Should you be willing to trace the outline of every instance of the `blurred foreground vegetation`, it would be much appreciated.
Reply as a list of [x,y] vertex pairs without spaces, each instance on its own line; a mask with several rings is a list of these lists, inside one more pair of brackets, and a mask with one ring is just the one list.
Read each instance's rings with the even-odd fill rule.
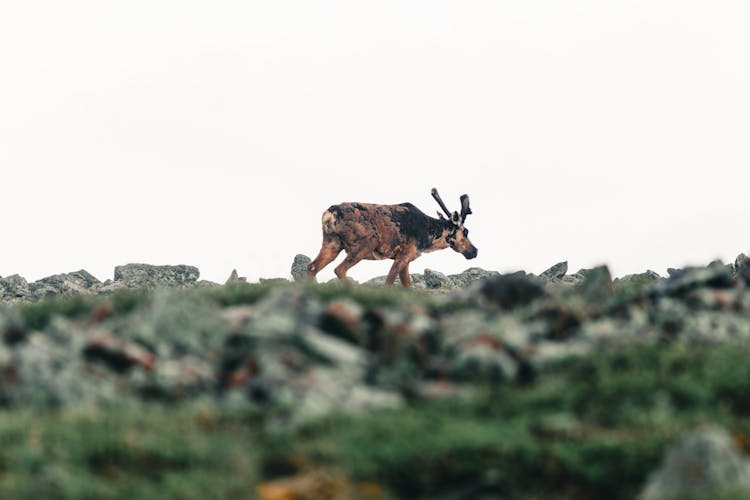
[[[591,350],[534,366],[533,377],[478,378],[440,392],[441,380],[433,380],[438,395],[404,391],[406,405],[361,413],[337,412],[291,425],[277,425],[278,414],[256,404],[232,404],[204,392],[194,398],[57,405],[7,404],[0,412],[0,498],[261,498],[265,499],[318,498],[436,498],[623,499],[636,497],[660,462],[666,447],[684,431],[711,422],[729,430],[739,450],[750,452],[750,341],[739,337],[727,342],[686,342],[676,335],[672,320],[659,323],[666,334]],[[62,297],[14,306],[4,334],[6,345],[16,344],[31,331],[46,332],[53,319],[61,316],[92,328],[103,328],[111,319],[93,321],[104,309],[108,318],[122,318],[152,301],[153,291],[122,291],[109,296]],[[479,306],[470,299],[445,301],[445,295],[401,289],[306,285],[294,289],[325,303],[342,297],[365,308],[418,308],[423,311],[469,311]],[[604,307],[560,307],[567,315],[579,313],[578,322],[601,319],[603,314],[623,315],[622,310],[647,311],[648,283],[629,283],[613,293],[607,281]],[[179,292],[192,303],[201,302],[218,309],[256,304],[282,284],[242,285]],[[12,386],[15,373],[3,373],[3,386]],[[173,335],[190,329],[180,320]],[[518,316],[535,314],[534,303]],[[494,311],[488,317],[501,319],[507,313]],[[546,302],[540,310],[549,316],[550,306]],[[742,498],[727,490],[725,498]]]
[[0,412],[0,498],[248,498],[257,494],[259,485],[287,476],[321,475],[316,483],[322,492],[343,492],[341,498],[422,498],[633,498],[659,460],[665,446],[683,430],[700,423],[717,422],[729,428],[741,446],[750,446],[750,369],[747,346],[687,347],[676,345],[631,348],[605,355],[572,359],[550,367],[533,383],[522,386],[483,387],[471,398],[412,403],[405,408],[357,416],[333,416],[292,430],[270,431],[259,411],[223,409],[206,400],[176,407],[153,404],[123,407],[97,407],[56,410],[12,410]]

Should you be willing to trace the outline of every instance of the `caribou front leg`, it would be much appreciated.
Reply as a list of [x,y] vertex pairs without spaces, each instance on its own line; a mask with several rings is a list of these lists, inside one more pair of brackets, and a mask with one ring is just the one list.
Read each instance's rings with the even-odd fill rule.
[[[410,279],[408,269],[409,263],[414,259],[410,256],[402,256],[395,259],[386,279],[385,284],[388,285],[394,285],[396,276],[400,276],[403,286],[408,287],[410,283]],[[405,272],[406,277],[403,276]]]

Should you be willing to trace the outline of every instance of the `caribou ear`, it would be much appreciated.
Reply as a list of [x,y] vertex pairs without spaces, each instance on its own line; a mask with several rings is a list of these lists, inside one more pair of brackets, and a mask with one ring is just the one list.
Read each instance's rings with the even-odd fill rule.
[[469,197],[466,193],[460,197],[461,207],[461,213],[460,215],[461,219],[461,223],[465,222],[466,217],[470,214],[472,214],[472,211],[470,207]]
[[451,222],[452,220],[453,224],[457,226],[461,224],[462,223],[461,218],[461,217],[457,211],[454,211],[451,217]]

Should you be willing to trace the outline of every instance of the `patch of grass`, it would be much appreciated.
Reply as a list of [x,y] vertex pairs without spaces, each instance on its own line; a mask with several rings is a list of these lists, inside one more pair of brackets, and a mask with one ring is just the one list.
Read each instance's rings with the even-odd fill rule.
[[750,380],[750,368],[733,370],[747,355],[747,347],[634,346],[620,351],[572,359],[550,367],[532,385],[488,387],[475,400],[422,403],[404,409],[354,417],[334,417],[272,442],[266,449],[266,460],[279,460],[280,455],[302,454],[315,462],[340,466],[358,480],[380,481],[398,497],[427,497],[458,498],[478,496],[482,491],[493,491],[511,498],[634,498],[658,463],[666,446],[684,430],[705,422],[716,422],[736,432],[746,433],[750,423],[744,404]]
[[250,305],[255,303],[268,294],[271,288],[280,285],[266,284],[260,284],[239,282],[235,282],[216,288],[202,290],[198,290],[197,293],[212,300],[221,306],[225,307],[237,305]]
[[93,409],[42,414],[20,411],[0,414],[0,470],[0,498],[248,498],[257,482],[257,451],[253,445],[255,433],[250,427],[215,421],[206,411],[148,407],[139,409]]
[[406,289],[400,286],[356,285],[335,282],[326,284],[307,283],[303,284],[307,292],[325,301],[342,298],[346,298],[354,301],[365,307],[409,305],[419,304],[424,305],[434,300],[434,296],[422,290],[416,289]]

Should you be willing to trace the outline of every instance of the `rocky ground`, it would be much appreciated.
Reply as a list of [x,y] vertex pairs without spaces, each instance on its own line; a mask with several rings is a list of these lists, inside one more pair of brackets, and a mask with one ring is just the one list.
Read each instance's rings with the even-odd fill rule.
[[[199,280],[196,267],[132,265],[117,267],[112,281],[101,282],[85,271],[56,275],[29,284],[19,275],[0,279],[0,401],[7,415],[43,414],[50,430],[34,431],[0,420],[0,438],[25,443],[19,454],[69,439],[57,429],[71,426],[69,414],[89,409],[92,429],[112,424],[123,435],[114,453],[126,456],[111,462],[98,440],[68,443],[83,455],[79,469],[59,449],[28,464],[0,451],[0,492],[32,494],[66,491],[100,497],[114,480],[138,475],[139,495],[154,488],[161,496],[188,497],[200,490],[163,490],[164,477],[148,478],[130,455],[153,426],[141,416],[113,417],[131,412],[182,422],[190,435],[209,425],[214,440],[233,453],[247,479],[237,490],[263,498],[630,498],[742,498],[750,493],[750,468],[745,454],[750,448],[750,369],[745,368],[750,338],[750,259],[741,254],[732,265],[716,262],[704,267],[671,270],[666,278],[652,272],[612,279],[606,266],[568,274],[567,263],[557,264],[537,277],[523,272],[504,275],[476,268],[449,277],[431,269],[413,277],[414,290],[378,286],[383,277],[363,285],[319,284],[276,279],[250,285],[234,272],[224,286]],[[180,467],[200,467],[225,459],[219,451]],[[160,457],[155,469],[179,459],[160,448],[148,451]],[[297,256],[291,270],[294,279],[303,278],[306,256]],[[73,479],[85,476],[94,489],[87,490]],[[248,440],[241,448],[227,434]],[[107,466],[91,465],[91,453]]]

